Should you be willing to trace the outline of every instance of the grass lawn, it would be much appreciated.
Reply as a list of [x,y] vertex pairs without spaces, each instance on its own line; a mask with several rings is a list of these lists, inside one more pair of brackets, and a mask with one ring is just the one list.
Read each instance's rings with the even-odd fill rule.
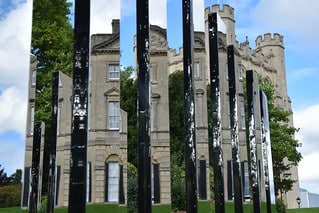
[[[120,213],[126,213],[127,211],[126,206],[120,206],[112,204],[94,204],[90,205],[87,205],[86,210],[87,213],[100,213],[105,212]],[[214,206],[209,202],[203,202],[199,201],[198,204],[198,213],[214,213]],[[287,210],[287,213],[319,213],[319,208],[302,208],[300,209],[291,209]],[[153,205],[152,209],[152,213],[171,213],[170,206],[166,205]],[[0,213],[27,213],[29,210],[23,210],[19,207],[13,207],[11,208],[0,208]],[[225,208],[226,213],[230,213],[234,212],[234,203],[226,203]],[[244,213],[253,213],[253,207],[250,203],[248,204],[244,204]],[[56,208],[54,213],[67,213],[67,208]],[[266,206],[262,204],[262,212],[266,212]],[[271,212],[276,213],[275,208]]]
[[301,208],[299,209],[291,209],[287,210],[287,213],[317,213],[319,212],[319,208]]

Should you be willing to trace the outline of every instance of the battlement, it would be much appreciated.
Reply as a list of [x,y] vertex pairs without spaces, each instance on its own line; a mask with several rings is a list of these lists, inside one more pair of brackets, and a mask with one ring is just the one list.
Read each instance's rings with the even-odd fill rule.
[[215,12],[219,14],[222,18],[230,18],[231,20],[235,20],[234,13],[234,8],[226,4],[223,4],[221,8],[219,4],[213,4],[211,8],[209,7],[208,6],[205,10],[205,14],[207,14],[211,12]]
[[259,35],[256,39],[256,48],[257,48],[269,45],[278,45],[283,47],[284,46],[283,39],[284,37],[281,35],[277,33],[275,33],[274,32],[273,37],[271,33],[267,33],[262,36],[263,35]]

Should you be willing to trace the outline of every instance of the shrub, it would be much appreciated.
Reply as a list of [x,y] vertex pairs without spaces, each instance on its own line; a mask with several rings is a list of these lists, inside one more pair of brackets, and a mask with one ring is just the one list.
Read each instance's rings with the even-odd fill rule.
[[129,163],[128,166],[128,188],[128,193],[127,208],[127,212],[130,213],[137,213],[138,207],[138,184],[137,171],[136,167],[132,164]]
[[283,201],[284,200],[278,199],[276,199],[276,212],[279,213],[286,213],[286,207]]
[[6,185],[8,186],[4,186],[0,187],[0,206],[1,208],[5,207],[9,207],[20,206],[21,198],[21,186],[19,185]]

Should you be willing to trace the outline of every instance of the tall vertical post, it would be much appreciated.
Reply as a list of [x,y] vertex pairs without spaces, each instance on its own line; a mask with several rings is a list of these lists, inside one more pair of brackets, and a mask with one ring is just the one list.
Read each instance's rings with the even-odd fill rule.
[[256,84],[257,78],[256,73],[249,69],[246,73],[246,81],[247,95],[248,117],[249,134],[248,138],[249,142],[250,158],[250,177],[252,189],[253,203],[254,213],[258,213],[261,211],[260,206],[260,197],[259,178],[259,174],[257,153],[256,132],[256,118],[255,114],[256,110],[256,104],[260,104],[256,101],[258,94],[259,88],[256,88]]
[[34,125],[33,137],[32,154],[32,162],[31,175],[32,179],[31,186],[30,200],[29,205],[29,212],[32,213],[36,213],[38,208],[39,194],[41,191],[39,193],[39,179],[40,173],[41,147],[42,127],[42,122],[35,122]]
[[85,213],[86,195],[86,182],[87,162],[88,122],[88,87],[89,65],[89,54],[90,32],[89,33],[90,25],[90,0],[75,0],[75,8],[74,51],[73,83],[72,105],[73,115],[72,119],[71,146],[70,178],[69,189],[69,202],[68,213]]
[[193,81],[192,77],[193,75],[193,66],[194,34],[193,25],[192,0],[184,0],[183,3],[183,52],[184,60],[183,58],[184,80],[184,117],[185,139],[185,155],[186,177],[186,191],[187,213],[193,213],[197,212],[197,185],[196,158],[196,147],[195,124],[195,106],[194,102]]
[[150,106],[149,102],[150,96],[150,88],[149,84],[150,80],[150,55],[149,50],[150,46],[149,35],[149,0],[137,0],[136,11],[137,9],[137,56],[138,78],[138,213],[151,213],[151,206],[152,202],[151,197],[151,164],[150,157],[151,153],[150,140]]
[[56,180],[56,153],[57,131],[58,114],[59,94],[59,72],[54,72],[53,75],[52,82],[53,80],[52,87],[52,98],[51,119],[51,129],[49,145],[48,144],[49,150],[49,166],[48,187],[47,212],[50,213],[54,213],[56,184],[55,182]]
[[209,150],[210,161],[213,165],[214,171],[214,183],[215,205],[215,213],[225,213],[224,187],[223,166],[222,143],[222,137],[221,133],[222,129],[221,120],[221,103],[219,75],[219,66],[218,43],[218,38],[217,13],[209,13],[208,16],[209,43],[210,74],[211,96],[211,100],[212,112],[211,116],[212,122],[212,135],[213,143]]
[[241,175],[240,163],[239,142],[238,120],[237,105],[236,82],[235,65],[234,48],[232,44],[227,47],[228,67],[229,89],[229,101],[230,117],[231,139],[232,154],[233,166],[233,183],[234,187],[235,209],[236,213],[243,213],[243,205]]
[[260,101],[261,123],[261,131],[262,149],[263,171],[265,188],[266,198],[267,213],[271,213],[271,203],[275,203],[275,197],[273,181],[269,180],[271,179],[273,180],[272,158],[271,150],[269,126],[268,107],[268,103],[267,98],[264,92],[260,90]]

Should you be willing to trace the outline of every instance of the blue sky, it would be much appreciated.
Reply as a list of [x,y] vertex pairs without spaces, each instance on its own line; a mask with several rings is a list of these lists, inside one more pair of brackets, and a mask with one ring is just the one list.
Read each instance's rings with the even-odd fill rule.
[[[318,39],[319,29],[317,25],[319,21],[319,1],[305,0],[219,0],[193,0],[196,19],[201,16],[201,7],[207,7],[213,4],[228,4],[235,8],[236,28],[236,37],[239,42],[244,42],[247,35],[251,48],[255,49],[255,40],[257,36],[266,33],[278,33],[284,36],[288,93],[291,99],[294,113],[294,126],[301,129],[295,137],[303,144],[300,150],[304,158],[300,163],[299,170],[300,186],[312,192],[319,193],[319,171],[316,164],[319,160],[319,150],[318,146],[319,138],[319,94],[319,44]],[[23,168],[24,153],[28,73],[31,32],[31,22],[32,4],[31,0],[8,0],[0,2],[0,112],[0,163],[9,176],[18,168]],[[135,32],[135,1],[129,0],[121,0],[121,10],[119,0],[92,0],[92,33],[110,32],[111,28],[109,19],[121,17],[121,39],[122,55],[121,62],[124,66],[133,65],[133,40],[132,36]],[[174,49],[182,45],[181,6],[182,1],[174,0],[149,0],[152,6],[151,17],[151,24],[167,25],[169,46]],[[168,6],[166,20],[165,9],[161,9],[167,2]],[[113,8],[112,12],[103,8]]]

